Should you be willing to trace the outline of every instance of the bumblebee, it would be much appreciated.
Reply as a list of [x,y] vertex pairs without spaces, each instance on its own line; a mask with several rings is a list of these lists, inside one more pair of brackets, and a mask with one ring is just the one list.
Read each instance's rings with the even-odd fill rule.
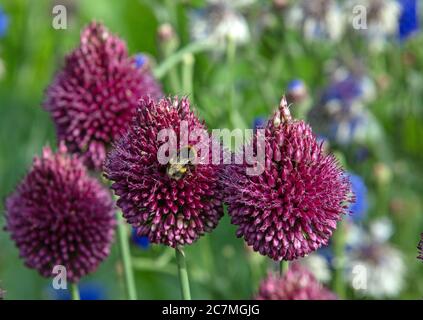
[[167,168],[167,175],[171,178],[175,180],[179,180],[185,176],[194,166],[197,159],[197,154],[195,150],[192,146],[188,146],[181,149],[179,153],[174,154],[169,160]]

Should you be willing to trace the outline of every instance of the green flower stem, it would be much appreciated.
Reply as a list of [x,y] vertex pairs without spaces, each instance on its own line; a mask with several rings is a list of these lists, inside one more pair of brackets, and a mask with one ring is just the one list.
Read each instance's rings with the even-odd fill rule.
[[234,68],[236,53],[236,45],[234,41],[231,37],[228,37],[227,40],[226,52],[226,56],[228,68],[228,78],[230,82],[228,94],[229,102],[229,106],[231,110],[234,109],[235,105],[235,90],[233,72],[234,74]]
[[71,283],[71,287],[70,288],[71,292],[71,296],[72,300],[80,300],[80,295],[78,285],[75,283]]
[[227,75],[228,83],[228,88],[227,95],[229,111],[229,116],[230,122],[233,128],[242,129],[247,127],[244,120],[240,113],[238,106],[236,102],[236,96],[235,81],[234,77],[235,71],[236,47],[236,44],[232,38],[228,36],[226,46],[226,60],[228,76]]
[[333,289],[337,294],[339,298],[344,299],[346,296],[346,292],[345,283],[343,277],[344,273],[345,253],[345,240],[346,242],[345,234],[344,221],[340,221],[333,237],[334,248],[335,260],[335,268],[333,284]]
[[191,296],[189,284],[189,280],[187,270],[186,264],[185,255],[183,251],[183,248],[179,246],[178,245],[175,249],[176,253],[176,258],[178,267],[178,271],[181,289],[182,299],[185,300],[191,300]]
[[188,95],[190,95],[192,99],[194,94],[193,89],[194,58],[193,54],[189,53],[186,53],[183,59],[183,71],[182,76],[183,90],[183,94]]
[[124,219],[120,210],[116,213],[117,217],[117,221],[118,225],[117,230],[119,240],[119,244],[121,255],[124,271],[124,275],[126,286],[128,300],[136,300],[137,298],[133,271],[131,258],[129,246],[129,238],[126,226]]
[[289,267],[289,263],[288,261],[282,260],[281,262],[280,260],[279,271],[281,277],[288,271]]
[[154,76],[158,79],[160,79],[166,75],[169,71],[173,69],[174,66],[183,60],[185,56],[189,53],[194,54],[199,52],[206,51],[212,48],[211,43],[206,41],[204,42],[194,42],[168,56],[160,65],[153,70]]
[[171,89],[175,95],[181,92],[180,81],[177,66],[176,66],[169,70],[169,80]]

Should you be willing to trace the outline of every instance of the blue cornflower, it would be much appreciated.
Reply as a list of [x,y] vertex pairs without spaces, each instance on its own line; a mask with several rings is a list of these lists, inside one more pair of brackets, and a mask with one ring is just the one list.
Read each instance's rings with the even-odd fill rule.
[[0,7],[0,38],[4,37],[7,31],[9,23],[9,18],[7,14],[5,12],[1,6]]
[[305,82],[300,79],[294,79],[288,83],[286,92],[287,94],[287,98],[289,102],[298,103],[302,102],[307,96],[308,95],[308,91]]
[[315,132],[326,136],[333,143],[343,146],[353,143],[355,144],[366,143],[369,137],[373,139],[377,138],[377,123],[369,112],[365,107],[367,103],[373,100],[375,96],[375,88],[372,80],[363,74],[360,69],[360,65],[357,64],[353,71],[349,71],[344,68],[339,67],[332,71],[331,80],[329,84],[322,92],[317,104],[310,111],[308,118]]
[[149,238],[146,236],[138,236],[135,228],[133,228],[131,237],[133,242],[139,247],[145,250],[149,248],[150,244]]
[[322,145],[329,143],[329,140],[325,135],[319,134],[316,137],[316,139],[319,145],[320,144],[324,144]]
[[[88,282],[86,283],[81,283],[79,286],[80,300],[103,300],[107,299],[106,289],[100,283],[94,282]],[[71,300],[71,294],[69,289],[67,290],[52,290],[52,295],[55,300]]]
[[261,129],[265,127],[267,121],[265,117],[256,117],[253,122],[253,126],[254,130],[259,129]]
[[360,221],[364,219],[368,208],[367,188],[363,180],[360,176],[350,173],[348,175],[351,183],[352,189],[356,199],[354,203],[350,205],[351,216],[352,220],[356,222]]
[[304,82],[302,80],[298,79],[293,79],[295,80],[290,81],[287,86],[287,90],[288,92],[293,91],[302,90],[305,86]]
[[324,104],[332,100],[338,100],[347,103],[355,99],[361,98],[363,92],[360,81],[361,80],[354,76],[350,75],[345,78],[341,80],[332,83],[324,90],[320,101]]
[[417,0],[398,0],[401,7],[401,14],[399,17],[399,36],[400,40],[405,40],[411,36],[411,35],[419,30],[419,25],[417,5]]
[[147,58],[144,54],[136,54],[135,57],[135,64],[136,68],[140,68],[144,66],[148,59]]

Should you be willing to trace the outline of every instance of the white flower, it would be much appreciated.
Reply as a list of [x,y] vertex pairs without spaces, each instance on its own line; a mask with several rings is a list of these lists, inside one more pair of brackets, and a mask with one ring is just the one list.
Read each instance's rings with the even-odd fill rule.
[[364,285],[360,289],[364,294],[375,298],[394,297],[399,295],[404,285],[404,280],[406,272],[406,266],[402,255],[400,251],[392,247],[388,244],[380,244],[376,243],[363,246],[358,249],[353,250],[348,253],[347,266],[347,275],[351,284],[358,275],[352,271],[357,267],[364,273],[360,276],[364,277]]
[[388,241],[389,239],[392,235],[394,230],[393,231],[393,226],[392,222],[389,218],[385,217],[383,217],[372,222],[369,227],[372,238],[376,241],[382,243]]
[[331,0],[315,0],[311,1],[307,0],[302,0],[289,8],[286,18],[286,22],[289,27],[293,29],[299,29],[307,40],[326,39],[333,41],[338,41],[343,35],[345,28],[345,16],[335,1]]
[[[347,280],[353,285],[359,275],[363,282],[360,288],[355,288],[364,294],[374,298],[394,297],[399,295],[404,286],[405,281],[406,267],[402,253],[387,242],[393,232],[392,222],[386,217],[374,221],[370,224],[368,233],[360,227],[353,227],[355,230],[355,241],[348,240],[351,250],[347,250],[346,269]],[[357,274],[358,269],[361,274]]]
[[329,264],[326,258],[316,253],[313,253],[299,260],[300,264],[305,266],[315,277],[318,281],[324,283],[328,283],[331,279],[331,272],[329,266]]
[[224,48],[228,40],[231,39],[235,44],[240,45],[247,43],[250,39],[250,33],[247,22],[244,17],[233,9],[221,3],[208,6],[205,9],[192,11],[190,15],[190,26],[191,36],[194,41],[209,41],[216,45],[220,49]]
[[354,32],[360,32],[368,39],[370,48],[375,51],[379,51],[383,49],[389,37],[394,36],[398,30],[398,19],[402,9],[396,0],[348,0],[345,6],[346,10],[349,16],[350,24],[352,27],[353,25],[352,21],[354,20],[357,13],[354,8],[361,6],[365,8],[366,15],[365,20],[366,24],[362,26],[363,28],[358,30],[353,29]]

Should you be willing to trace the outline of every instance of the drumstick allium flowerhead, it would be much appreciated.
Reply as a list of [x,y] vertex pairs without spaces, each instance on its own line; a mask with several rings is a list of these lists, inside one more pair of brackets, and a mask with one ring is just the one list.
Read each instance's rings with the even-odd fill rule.
[[418,258],[422,260],[423,262],[423,232],[421,235],[421,239],[418,246],[419,254]]
[[322,246],[327,244],[338,221],[348,211],[349,201],[353,201],[350,189],[350,184],[348,178],[333,155],[326,155],[307,124],[291,118],[285,98],[283,98],[278,110],[268,122],[263,132],[256,131],[251,143],[258,141],[258,134],[265,135],[264,140],[265,153],[264,172],[259,175],[248,175],[245,170],[246,164],[240,165],[233,164],[226,166],[222,179],[225,190],[225,200],[232,223],[238,226],[237,236],[242,237],[254,250],[275,260],[292,260],[306,255]]
[[271,274],[261,283],[256,299],[259,300],[336,300],[337,296],[329,290],[321,285],[310,272],[300,265],[295,263],[291,265],[288,271],[281,277],[277,277]]
[[144,95],[148,95],[154,98],[159,98],[162,94],[161,89],[154,79],[148,67],[138,67],[136,58],[128,56],[127,48],[125,42],[112,34],[100,23],[92,22],[82,31],[79,47],[67,56],[64,67],[58,73],[46,92],[46,98],[44,104],[45,109],[50,112],[55,124],[59,141],[65,141],[69,152],[80,154],[86,165],[93,169],[101,169],[106,155],[108,146],[124,131],[130,122],[135,111],[138,99]]
[[[144,96],[140,101],[134,120],[127,133],[115,144],[115,148],[109,153],[105,163],[105,175],[109,180],[113,181],[112,188],[119,198],[117,204],[122,210],[124,216],[131,225],[136,228],[139,236],[147,236],[152,243],[160,243],[173,247],[192,243],[205,233],[214,229],[223,214],[222,203],[222,196],[219,189],[219,174],[221,166],[212,164],[212,148],[202,154],[202,148],[195,149],[202,139],[195,138],[190,132],[206,128],[190,109],[190,104],[187,98],[163,99],[157,102],[150,98]],[[170,162],[162,163],[158,157],[159,149],[165,144],[158,139],[159,132],[164,130],[174,132],[177,139],[175,153],[170,155]],[[194,152],[196,158],[205,160],[193,165],[192,160],[175,162],[171,159],[176,155],[181,155],[183,149],[189,149]],[[206,139],[208,145],[211,139]]]
[[107,189],[103,188],[97,180],[89,176],[81,161],[74,156],[66,156],[66,148],[62,143],[59,152],[54,154],[49,147],[44,148],[42,156],[34,159],[32,168],[15,191],[6,201],[6,227],[19,250],[21,256],[28,267],[38,270],[40,274],[46,277],[54,277],[57,273],[53,273],[53,268],[59,264],[65,267],[68,281],[76,282],[85,275],[94,271],[97,267],[109,254],[114,234],[115,221],[111,196]]

